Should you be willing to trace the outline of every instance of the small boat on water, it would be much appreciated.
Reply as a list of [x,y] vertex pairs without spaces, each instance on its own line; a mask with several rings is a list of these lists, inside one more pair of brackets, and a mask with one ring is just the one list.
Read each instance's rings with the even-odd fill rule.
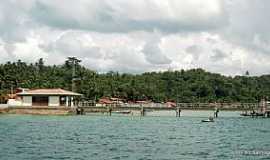
[[257,112],[253,111],[249,113],[247,112],[241,113],[240,115],[245,117],[248,116],[252,116],[250,117],[255,116],[264,116],[264,114],[260,112]]
[[112,113],[125,114],[130,114],[132,112],[129,110],[123,110],[121,111],[115,111]]
[[213,117],[209,117],[208,119],[200,121],[203,122],[214,122],[214,121]]
[[207,120],[202,120],[202,122],[214,122],[214,120],[213,120],[205,119]]
[[251,114],[247,113],[242,113],[239,115],[244,116],[251,116]]

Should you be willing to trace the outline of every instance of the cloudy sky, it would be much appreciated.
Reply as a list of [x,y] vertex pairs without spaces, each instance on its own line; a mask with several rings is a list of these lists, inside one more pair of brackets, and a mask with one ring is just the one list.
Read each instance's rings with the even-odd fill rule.
[[44,58],[47,64],[62,64],[67,56],[76,56],[82,60],[82,64],[89,68],[100,72],[115,71],[133,73],[139,73],[151,71],[199,68],[203,68],[209,71],[230,75],[242,75],[247,69],[253,75],[270,74],[270,0],[264,0],[137,0],[11,0],[1,0],[0,5],[0,62],[13,61],[20,59],[27,62],[34,62],[40,58]]

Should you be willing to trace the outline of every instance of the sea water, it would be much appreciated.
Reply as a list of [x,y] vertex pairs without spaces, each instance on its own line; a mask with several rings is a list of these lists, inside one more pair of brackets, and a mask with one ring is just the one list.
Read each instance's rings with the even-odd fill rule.
[[182,117],[179,118],[175,117],[175,113],[147,113],[146,117],[132,116],[123,116],[115,114],[111,116],[90,115],[80,116],[41,116],[19,115],[0,115],[0,160],[30,160],[28,159],[41,160],[75,159],[82,160],[125,159],[132,160],[152,160],[207,159],[270,159],[270,119],[264,118],[258,118],[240,117],[237,112],[220,112],[220,117],[211,123],[202,123],[201,120],[213,114],[210,112],[192,112],[188,113],[183,110]]

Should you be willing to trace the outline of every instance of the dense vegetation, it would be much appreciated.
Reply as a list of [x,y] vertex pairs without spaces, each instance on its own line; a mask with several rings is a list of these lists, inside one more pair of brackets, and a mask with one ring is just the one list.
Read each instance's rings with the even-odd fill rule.
[[[224,76],[207,72],[201,69],[194,69],[188,70],[144,73],[139,75],[127,74],[120,74],[116,72],[110,72],[103,74],[99,74],[82,66],[77,61],[76,66],[76,91],[84,94],[86,99],[97,99],[104,96],[124,98],[130,100],[152,100],[156,102],[163,102],[168,100],[182,102],[256,102],[261,98],[265,96],[270,96],[270,75],[265,75],[258,77],[241,76],[231,77]],[[41,59],[34,64],[28,64],[19,60],[19,61],[13,63],[9,62],[0,65],[0,94],[5,94],[10,92],[11,88],[16,88],[20,87],[27,88],[61,88],[71,90],[72,84],[72,65],[68,59],[65,64],[57,66],[56,65],[50,66],[44,65],[44,61]]]

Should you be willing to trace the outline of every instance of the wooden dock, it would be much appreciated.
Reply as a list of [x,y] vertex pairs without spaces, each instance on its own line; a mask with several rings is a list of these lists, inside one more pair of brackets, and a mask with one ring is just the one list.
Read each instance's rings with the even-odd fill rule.
[[77,114],[93,113],[96,112],[106,113],[111,116],[112,112],[120,111],[139,111],[141,116],[144,116],[146,111],[163,111],[161,110],[170,111],[175,111],[177,117],[180,117],[181,109],[180,107],[173,108],[165,107],[141,107],[123,106],[86,106],[78,106],[77,109]]
[[218,111],[243,111],[242,116],[259,117],[270,117],[270,109],[267,108],[267,103],[263,103],[263,106],[259,103],[231,103],[233,104],[225,103],[178,103],[176,107],[168,107],[162,104],[140,105],[125,104],[119,105],[111,104],[113,105],[105,105],[97,106],[92,104],[86,103],[80,103],[75,106],[70,108],[71,107],[34,107],[36,106],[28,107],[16,107],[0,108],[0,113],[5,113],[10,114],[8,113],[19,114],[31,114],[54,115],[67,115],[74,114],[81,115],[87,113],[105,113],[108,115],[112,115],[112,113],[132,114],[134,113],[142,115],[140,116],[145,116],[146,112],[157,111],[174,111],[176,117],[180,117],[182,111],[187,110],[192,110],[196,111],[205,110],[213,111],[215,117],[217,117]]
[[[41,106],[23,107],[19,107],[13,106],[15,107],[9,107],[5,109],[2,113],[9,114],[23,114],[40,115],[72,115],[76,114],[76,110],[75,108],[65,107],[57,107]],[[1,110],[0,108],[0,112],[1,114]]]
[[111,105],[97,106],[87,105],[87,103],[80,103],[77,108],[76,110],[77,114],[93,113],[96,112],[106,113],[111,116],[112,112],[117,112],[128,111],[139,111],[141,116],[144,116],[146,111],[175,111],[176,118],[181,116],[181,111],[184,110],[210,110],[215,111],[218,107],[218,110],[223,111],[252,111],[258,109],[260,105],[257,103],[235,103],[231,104],[225,103],[179,103],[178,102],[177,107],[167,107],[158,105],[154,106],[144,105],[139,106],[129,105]]

